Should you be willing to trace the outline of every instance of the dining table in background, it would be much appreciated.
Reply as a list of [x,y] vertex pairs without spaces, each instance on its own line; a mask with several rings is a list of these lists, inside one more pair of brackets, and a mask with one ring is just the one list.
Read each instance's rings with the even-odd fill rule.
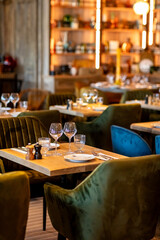
[[133,83],[125,85],[126,84],[119,85],[115,84],[111,84],[106,81],[105,82],[101,82],[93,83],[90,84],[91,87],[101,91],[104,92],[120,93],[122,94],[126,92],[127,91],[138,90],[143,89],[147,89],[151,90],[158,91],[160,87],[160,84],[156,84],[150,83],[149,82],[145,84],[135,83]]
[[133,123],[131,124],[130,129],[135,130],[141,132],[149,133],[157,135],[160,134],[160,121],[150,121],[152,122],[147,122]]
[[[7,118],[16,117],[24,110],[19,109],[21,108],[15,108],[17,109],[9,108],[8,106],[7,110],[8,114],[6,114],[3,112],[5,111],[0,109],[0,118]],[[27,109],[26,111],[28,111]]]
[[100,116],[103,112],[108,106],[108,105],[89,104],[85,106],[83,106],[80,108],[72,106],[74,107],[70,110],[71,109],[67,109],[67,106],[58,105],[52,106],[49,107],[50,110],[57,110],[61,113],[63,114],[79,117],[83,117],[81,118],[85,117],[89,118],[90,117],[96,117]]
[[[43,159],[31,160],[26,160],[25,157],[25,153],[22,152],[17,149],[1,149],[0,152],[0,156],[9,160],[13,162],[17,163],[34,170],[49,176],[57,176],[70,174],[88,172],[88,171],[92,171],[100,164],[105,160],[100,160],[96,155],[94,159],[93,159],[89,161],[75,162],[71,162],[64,159],[64,155],[66,155],[68,150],[68,143],[61,143],[58,152],[62,154],[61,156],[48,156],[41,158]],[[106,155],[109,157],[118,159],[122,158],[126,157],[125,156],[93,147],[86,145],[83,148],[84,155],[85,154],[93,154],[93,151],[97,153],[101,153]],[[72,151],[76,151],[77,149],[74,145],[74,143],[71,143],[71,147]],[[53,151],[49,151],[49,153],[54,153],[54,149]]]

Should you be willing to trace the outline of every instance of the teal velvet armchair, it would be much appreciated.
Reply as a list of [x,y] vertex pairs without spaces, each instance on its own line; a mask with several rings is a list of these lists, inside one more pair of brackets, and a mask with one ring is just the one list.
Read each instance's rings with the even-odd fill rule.
[[0,239],[3,240],[24,240],[25,236],[26,227],[28,216],[28,212],[30,196],[29,184],[29,180],[27,176],[24,172],[19,171],[15,172],[5,173],[1,175],[0,176]]
[[112,124],[124,127],[129,129],[130,128],[130,124],[136,122],[140,122],[141,116],[141,106],[138,104],[111,104],[113,105],[109,105],[107,109],[98,117],[92,121],[90,122],[78,122],[76,123],[77,129],[77,133],[81,133],[86,135],[86,144],[87,144],[94,147],[101,148],[103,149],[112,151],[111,134],[111,130],[110,128]]
[[154,155],[147,156],[121,159],[117,160],[112,160],[103,163],[99,166],[80,184],[72,190],[67,190],[51,184],[47,183],[44,186],[44,190],[48,208],[49,215],[53,226],[59,233],[62,239],[77,240],[120,240],[124,239],[131,240],[151,240],[154,236],[157,223],[160,205],[160,189],[159,185],[160,181],[160,156]]
[[55,110],[40,110],[36,111],[33,111],[23,112],[18,115],[18,117],[23,117],[30,116],[38,118],[41,122],[47,129],[49,132],[49,128],[52,122],[60,122],[61,120],[60,114],[59,111]]

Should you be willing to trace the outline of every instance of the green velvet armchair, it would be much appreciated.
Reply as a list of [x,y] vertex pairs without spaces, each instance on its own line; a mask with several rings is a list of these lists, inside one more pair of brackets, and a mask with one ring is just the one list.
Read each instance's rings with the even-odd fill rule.
[[38,118],[47,129],[49,132],[49,128],[52,122],[61,122],[61,119],[59,111],[55,110],[39,110],[37,111],[33,111],[23,112],[18,115],[18,117],[32,116]]
[[103,163],[94,170],[82,183],[72,190],[67,190],[51,184],[47,183],[44,186],[44,190],[49,214],[53,227],[59,232],[59,236],[64,236],[58,239],[80,240],[120,240],[124,239],[135,240],[151,240],[154,236],[157,223],[160,205],[160,189],[159,185],[160,181],[160,156],[154,155],[149,155],[151,156],[128,158],[108,161]]
[[[31,117],[18,117],[14,118],[1,118],[0,121],[0,149],[25,146],[29,143],[33,143],[32,144],[37,142],[39,137],[48,137],[49,135],[48,131],[44,126],[37,118]],[[6,159],[3,159],[5,170],[7,172],[11,171],[24,170],[27,174],[29,178],[31,187],[31,197],[43,196],[43,185],[46,181],[50,181],[55,183],[59,183],[59,177],[50,177],[38,172],[34,170],[28,169],[20,165]]]
[[68,93],[61,93],[57,94],[48,94],[45,101],[45,109],[49,109],[49,106],[56,105],[63,105],[67,104],[67,99],[70,99],[74,101],[76,100],[76,96],[74,94]]
[[136,89],[138,90],[133,90],[127,91],[123,94],[120,100],[120,103],[125,103],[126,101],[137,100],[145,100],[145,96],[148,95],[148,96],[151,95],[151,96],[153,95],[153,91],[146,89]]
[[124,127],[129,129],[130,128],[130,124],[136,122],[140,122],[141,116],[141,106],[138,104],[112,104],[114,105],[109,105],[107,109],[98,117],[92,121],[90,122],[78,122],[76,123],[77,129],[77,133],[81,134],[81,133],[86,135],[86,144],[90,145],[91,146],[103,149],[112,151],[111,134],[111,130],[110,128],[112,124]]
[[13,172],[7,173],[0,175],[0,239],[3,240],[24,240],[25,236],[26,227],[28,216],[29,201],[30,199],[29,181],[27,176],[24,172],[18,171],[17,172]]

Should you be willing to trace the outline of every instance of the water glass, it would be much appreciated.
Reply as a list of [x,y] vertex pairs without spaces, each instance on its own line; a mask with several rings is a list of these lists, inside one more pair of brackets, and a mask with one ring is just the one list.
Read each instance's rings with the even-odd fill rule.
[[86,139],[86,136],[82,134],[76,134],[74,137],[74,144],[75,146],[78,150],[75,152],[82,153],[83,152],[82,149],[84,147]]
[[55,142],[55,154],[53,155],[62,155],[59,153],[57,153],[57,140],[61,137],[63,133],[62,124],[60,123],[51,123],[49,131],[49,134],[54,138]]
[[83,103],[83,99],[81,98],[76,98],[77,108],[81,108],[81,107]]
[[69,139],[69,149],[68,153],[72,153],[71,150],[71,138],[76,134],[77,130],[75,122],[66,122],[64,125],[64,130],[63,128],[64,133]]
[[42,138],[38,138],[38,143],[42,146],[41,151],[41,152],[43,156],[47,156],[47,153],[50,147],[50,145],[51,139],[47,137],[40,137]]
[[153,94],[153,96],[152,101],[153,105],[159,105],[160,99],[159,93],[157,93]]
[[27,110],[28,106],[28,101],[21,101],[19,102],[19,106],[21,110],[22,111],[23,111]]
[[97,100],[97,104],[99,105],[103,105],[104,99],[103,97],[98,97]]

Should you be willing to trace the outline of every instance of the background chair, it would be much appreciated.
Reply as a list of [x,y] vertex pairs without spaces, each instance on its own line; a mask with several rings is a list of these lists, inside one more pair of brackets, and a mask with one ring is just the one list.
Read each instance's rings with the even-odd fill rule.
[[112,147],[113,152],[123,155],[131,157],[142,156],[153,154],[148,144],[141,136],[134,132],[125,128],[118,126],[112,125],[111,128]]
[[103,149],[112,151],[111,135],[111,131],[110,128],[113,124],[124,127],[129,129],[130,128],[130,124],[136,122],[140,122],[141,116],[141,106],[138,104],[112,104],[114,105],[109,105],[107,109],[98,117],[92,121],[90,122],[76,122],[77,129],[77,133],[85,134],[86,136],[86,144],[87,144],[94,147],[101,148]]
[[25,89],[20,92],[20,101],[28,101],[28,109],[31,110],[35,110],[44,109],[45,106],[44,105],[45,100],[46,96],[50,93],[49,92],[44,90],[38,89],[34,88],[36,89]]
[[160,135],[156,135],[158,136],[155,136],[155,152],[156,154],[160,154]]
[[95,171],[73,190],[66,190],[54,185],[47,183],[44,186],[45,195],[48,208],[49,215],[53,226],[61,235],[70,240],[103,240],[107,239],[111,240],[134,239],[138,240],[145,239],[151,239],[155,236],[155,231],[158,220],[160,201],[159,183],[160,181],[160,157],[155,155],[141,157],[120,159],[105,162],[95,169]]
[[153,95],[153,91],[146,89],[137,89],[139,90],[134,90],[126,91],[122,96],[120,100],[120,103],[125,103],[126,101],[137,100],[145,100],[146,95],[151,95],[151,96]]
[[30,197],[29,182],[27,175],[23,172],[18,171],[20,172],[15,172],[7,173],[0,175],[0,230],[0,239],[3,240],[9,240],[13,239],[18,240],[24,240],[27,221],[28,215],[29,201]]
[[61,119],[59,111],[55,110],[40,110],[36,111],[33,111],[23,112],[18,115],[18,117],[21,117],[30,116],[38,118],[46,128],[49,132],[49,128],[52,122],[61,122]]
[[46,98],[45,105],[45,109],[49,109],[49,106],[58,105],[66,105],[67,103],[67,99],[70,99],[75,102],[76,98],[77,97],[73,94],[67,93],[63,93],[65,94],[48,94]]

